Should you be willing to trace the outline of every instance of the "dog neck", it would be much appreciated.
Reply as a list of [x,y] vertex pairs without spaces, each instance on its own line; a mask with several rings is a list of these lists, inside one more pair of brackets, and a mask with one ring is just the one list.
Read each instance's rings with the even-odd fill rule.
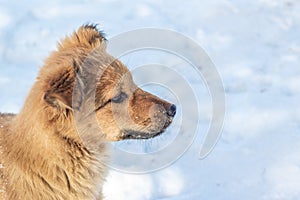
[[[49,191],[53,198],[51,199],[94,199],[100,195],[103,182],[106,175],[106,166],[105,164],[108,160],[108,154],[105,143],[97,144],[97,149],[88,149],[80,139],[73,124],[73,120],[64,113],[51,119],[49,112],[50,108],[45,106],[36,92],[35,85],[29,95],[20,113],[11,124],[11,133],[7,135],[6,141],[7,155],[8,160],[6,164],[10,165],[9,169],[13,169],[10,175],[14,177],[11,182],[11,187],[19,182],[18,179],[24,179],[21,181],[26,182],[26,178],[29,174],[33,175],[33,181],[23,184],[24,190],[35,192],[42,191],[41,187]],[[44,108],[39,110],[35,108]],[[36,194],[37,197],[42,194]]]

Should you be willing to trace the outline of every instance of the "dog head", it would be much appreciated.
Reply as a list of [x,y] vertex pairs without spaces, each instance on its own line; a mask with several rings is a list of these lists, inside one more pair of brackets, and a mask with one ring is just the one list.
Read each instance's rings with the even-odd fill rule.
[[61,41],[57,50],[50,55],[40,73],[40,78],[43,83],[44,99],[45,105],[51,114],[50,120],[72,117],[75,111],[81,113],[83,121],[87,119],[92,115],[96,116],[103,137],[110,141],[116,141],[126,139],[145,139],[154,137],[163,132],[170,124],[176,112],[176,106],[149,93],[144,91],[135,84],[129,71],[123,63],[109,55],[106,51],[106,40],[101,32],[97,30],[96,26],[91,25],[81,26],[77,32]]

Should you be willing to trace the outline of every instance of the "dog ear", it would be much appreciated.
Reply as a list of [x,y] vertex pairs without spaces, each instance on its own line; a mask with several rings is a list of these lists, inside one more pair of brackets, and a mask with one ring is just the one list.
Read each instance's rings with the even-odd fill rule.
[[58,46],[59,50],[66,49],[66,48],[83,47],[92,49],[97,48],[99,48],[105,50],[106,48],[106,39],[103,32],[99,30],[95,24],[89,24],[81,26],[76,32],[74,32],[70,37],[66,37],[66,38],[62,40]]
[[83,82],[81,79],[81,75],[82,71],[80,66],[77,64],[75,60],[74,59],[72,65],[72,70],[69,70],[57,75],[55,78],[50,81],[50,87],[46,92],[44,96],[44,100],[51,106],[56,108],[73,110],[74,109],[79,109],[81,105],[82,101]]
[[106,42],[107,40],[103,31],[100,31],[97,24],[88,24],[81,26],[77,32],[78,36],[82,38],[84,42],[89,44],[89,45],[97,47],[100,46],[106,48]]

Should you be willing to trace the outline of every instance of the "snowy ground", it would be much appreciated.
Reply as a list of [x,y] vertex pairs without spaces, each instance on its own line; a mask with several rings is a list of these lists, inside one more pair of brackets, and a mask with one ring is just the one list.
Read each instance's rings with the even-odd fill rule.
[[[111,170],[104,190],[108,200],[175,199],[202,199],[225,200],[232,199],[293,200],[300,199],[300,110],[299,106],[300,94],[300,2],[296,0],[277,0],[231,1],[223,0],[201,1],[197,0],[185,1],[164,1],[160,0],[132,1],[103,0],[47,1],[32,0],[28,1],[0,1],[0,112],[18,112],[27,93],[35,78],[44,58],[55,48],[56,41],[82,24],[88,22],[99,22],[109,38],[124,31],[145,27],[154,27],[172,29],[193,38],[207,51],[217,67],[224,82],[226,93],[226,118],[222,137],[212,153],[205,160],[198,160],[199,149],[203,136],[201,131],[188,152],[171,166],[152,174],[132,175]],[[200,120],[200,127],[207,127],[209,122],[209,110],[202,108],[203,116]],[[128,65],[135,65],[135,60],[133,55]],[[191,83],[196,82],[191,74],[190,79]]]

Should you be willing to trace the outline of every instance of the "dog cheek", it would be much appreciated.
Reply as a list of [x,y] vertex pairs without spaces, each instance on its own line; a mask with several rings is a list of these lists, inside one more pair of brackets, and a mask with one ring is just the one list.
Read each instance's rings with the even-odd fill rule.
[[121,132],[121,128],[119,124],[116,120],[111,109],[103,108],[96,112],[96,115],[98,123],[101,133],[107,141],[118,141],[120,137]]

